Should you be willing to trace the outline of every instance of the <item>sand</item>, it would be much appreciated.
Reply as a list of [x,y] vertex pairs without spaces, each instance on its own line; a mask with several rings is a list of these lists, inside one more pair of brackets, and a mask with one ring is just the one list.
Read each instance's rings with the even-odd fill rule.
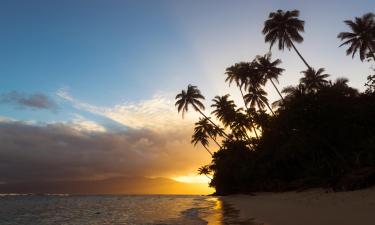
[[239,216],[243,219],[254,218],[256,222],[263,223],[269,225],[375,225],[375,187],[368,189],[349,192],[327,192],[323,190],[310,190],[302,192],[270,193],[256,193],[256,196],[238,195],[228,196],[222,197],[223,202],[231,205],[234,209],[239,210]]

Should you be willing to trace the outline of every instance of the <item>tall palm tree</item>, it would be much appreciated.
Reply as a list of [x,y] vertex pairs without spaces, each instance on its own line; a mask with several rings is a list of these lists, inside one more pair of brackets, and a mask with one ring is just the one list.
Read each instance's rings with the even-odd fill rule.
[[215,96],[213,100],[213,104],[210,106],[216,109],[211,113],[213,114],[223,123],[225,127],[228,127],[235,119],[235,108],[236,106],[233,100],[229,100],[229,94],[222,96]]
[[[244,62],[240,62],[226,69],[226,73],[227,77],[225,81],[229,83],[229,85],[233,82],[235,82],[240,91],[246,110],[248,111],[248,109],[244,96],[243,88],[247,88],[249,84],[249,78],[250,74],[255,73],[257,73],[256,72],[252,63]],[[253,121],[251,118],[251,125],[253,128],[254,133],[257,139],[258,138],[259,140],[259,137]]]
[[263,74],[264,79],[269,80],[275,88],[281,99],[283,99],[283,97],[274,82],[274,81],[278,82],[278,78],[284,70],[283,68],[279,68],[278,65],[281,64],[281,60],[277,59],[273,61],[271,59],[271,53],[269,53],[262,56],[257,56],[256,65],[256,67],[258,71],[262,76]]
[[217,136],[220,135],[222,131],[217,129],[217,128],[210,123],[206,118],[199,118],[199,121],[195,123],[195,126],[194,131],[197,131],[206,133],[216,144],[220,149],[221,147],[217,140]]
[[314,68],[310,68],[306,70],[301,72],[302,73],[304,74],[304,77],[301,78],[300,81],[306,87],[307,91],[311,92],[315,92],[321,88],[325,86],[329,83],[326,79],[326,78],[330,76],[328,74],[324,74],[324,68],[319,68],[316,72]]
[[201,144],[211,156],[213,155],[211,151],[208,148],[209,143],[208,139],[208,135],[204,132],[199,130],[193,133],[191,142],[195,147],[198,143],[202,143]]
[[[188,112],[188,109],[189,105],[190,105],[212,124],[220,131],[220,127],[219,127],[209,118],[201,111],[205,109],[205,108],[203,104],[200,100],[204,100],[205,99],[198,88],[195,86],[189,84],[186,91],[182,89],[181,93],[177,94],[175,98],[177,100],[175,104],[178,110],[178,112],[182,111],[182,117],[184,117],[184,113]],[[228,138],[228,135],[223,131],[220,133],[224,136]]]
[[351,45],[346,51],[346,55],[352,54],[353,58],[358,50],[361,61],[363,61],[368,53],[372,56],[375,61],[375,23],[375,15],[372,13],[368,13],[360,17],[355,17],[355,21],[347,20],[343,21],[348,25],[352,32],[343,32],[339,33],[337,37],[344,41],[340,46],[347,45]]
[[201,167],[198,169],[198,175],[204,175],[210,179],[212,180],[212,178],[208,176],[211,172],[211,170],[209,166],[210,165],[206,165]]
[[270,12],[268,19],[264,23],[264,27],[262,32],[265,36],[265,42],[270,42],[270,50],[277,41],[279,50],[284,50],[285,47],[290,50],[291,46],[293,48],[308,68],[310,68],[309,64],[305,60],[295,46],[293,42],[294,41],[300,44],[303,40],[303,38],[300,34],[300,32],[304,32],[304,21],[299,19],[299,11],[295,10],[289,11],[278,10],[275,12]]
[[250,108],[255,108],[257,105],[258,109],[264,109],[266,105],[273,115],[275,115],[275,114],[270,106],[268,102],[267,95],[267,94],[261,87],[257,87],[251,86],[249,89],[249,93],[244,96],[246,103],[246,104],[250,104]]

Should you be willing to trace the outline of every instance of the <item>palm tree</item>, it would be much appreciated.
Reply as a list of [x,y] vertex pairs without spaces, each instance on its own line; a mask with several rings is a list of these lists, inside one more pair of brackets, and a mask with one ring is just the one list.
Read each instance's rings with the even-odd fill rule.
[[198,170],[198,175],[204,175],[210,179],[212,180],[212,178],[208,176],[211,172],[211,168],[210,170],[209,165],[207,165],[200,167]]
[[[203,104],[200,100],[200,99],[204,100],[205,99],[198,88],[195,86],[189,84],[187,90],[182,90],[181,93],[177,94],[175,98],[177,100],[175,104],[175,105],[178,109],[178,112],[182,111],[182,117],[184,117],[184,113],[189,111],[188,110],[189,105],[190,105],[212,124],[219,130],[221,129],[210,119],[201,111],[205,109],[205,108]],[[222,135],[228,138],[228,135],[223,131],[222,130]]]
[[215,110],[211,112],[223,123],[225,127],[228,127],[234,121],[235,117],[235,108],[236,106],[233,100],[228,99],[230,95],[228,93],[227,95],[221,96],[215,96],[213,100],[211,100],[215,103],[210,106],[215,108]]
[[286,95],[286,100],[297,97],[303,96],[307,93],[306,86],[303,84],[301,83],[296,86],[288,86],[283,89],[282,92],[283,93]]
[[248,136],[247,131],[252,129],[252,119],[248,113],[243,113],[243,109],[242,108],[238,108],[240,109],[236,110],[235,117],[234,121],[232,122],[230,126],[233,134],[237,139],[246,139],[249,141],[251,141],[250,137]]
[[195,123],[195,127],[194,130],[197,131],[203,132],[207,134],[218,146],[220,149],[221,147],[221,146],[217,141],[217,135],[220,135],[222,131],[217,129],[217,128],[210,123],[206,118],[199,118],[199,121]]
[[346,55],[352,54],[353,58],[358,50],[361,61],[363,61],[368,53],[372,56],[375,61],[375,20],[374,21],[375,15],[372,13],[368,13],[360,17],[355,17],[355,21],[347,20],[343,21],[349,26],[352,32],[343,32],[339,33],[337,37],[341,39],[342,41],[345,40],[340,46],[347,45],[351,45],[346,51]]
[[259,73],[262,74],[265,80],[269,80],[272,84],[278,93],[281,99],[283,99],[283,98],[280,92],[274,82],[274,81],[278,82],[278,78],[284,70],[285,69],[277,67],[280,63],[281,65],[281,61],[280,59],[276,59],[276,60],[272,62],[271,57],[271,53],[269,53],[262,56],[257,56],[256,65],[256,67]]
[[324,72],[324,68],[319,68],[316,72],[314,68],[310,68],[305,71],[300,72],[304,74],[304,77],[300,79],[300,82],[305,85],[306,89],[311,92],[315,92],[321,88],[325,86],[329,83],[326,79],[326,78],[330,76],[327,74],[323,74]]
[[308,68],[310,68],[309,64],[306,61],[302,56],[293,43],[293,41],[300,43],[303,41],[303,37],[301,36],[299,32],[304,32],[304,21],[299,19],[299,10],[288,11],[278,10],[275,12],[271,12],[269,15],[268,20],[265,21],[263,31],[262,31],[265,36],[265,42],[270,42],[270,50],[274,44],[278,41],[278,46],[279,50],[283,50],[286,46],[289,50],[292,47]]
[[[251,74],[256,73],[255,69],[252,63],[244,62],[240,62],[226,69],[226,73],[227,77],[225,81],[229,83],[229,85],[233,82],[235,82],[240,91],[247,112],[248,108],[246,102],[244,98],[244,94],[242,88],[247,88],[249,84],[249,76],[251,76]],[[256,138],[259,138],[257,131],[254,124],[253,120],[251,118],[251,125],[253,128]]]
[[273,115],[275,115],[273,111],[268,102],[267,95],[267,94],[261,87],[257,87],[251,86],[249,89],[249,93],[244,96],[246,104],[250,104],[250,108],[255,108],[257,105],[258,109],[264,109],[266,105]]
[[201,144],[211,156],[213,155],[211,151],[208,148],[209,143],[208,139],[208,135],[204,132],[199,130],[193,133],[191,143],[195,145],[196,147],[197,143],[201,143]]

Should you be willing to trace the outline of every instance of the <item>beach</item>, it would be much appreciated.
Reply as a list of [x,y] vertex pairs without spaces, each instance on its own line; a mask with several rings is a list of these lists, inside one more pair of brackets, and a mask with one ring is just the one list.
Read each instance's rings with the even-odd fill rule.
[[223,202],[229,204],[235,209],[239,211],[240,218],[245,219],[253,218],[257,223],[269,225],[354,225],[358,224],[363,225],[371,225],[375,224],[375,188],[347,192],[330,192],[320,189],[309,190],[302,192],[268,193],[258,193],[254,196],[244,195],[235,195],[222,197]]

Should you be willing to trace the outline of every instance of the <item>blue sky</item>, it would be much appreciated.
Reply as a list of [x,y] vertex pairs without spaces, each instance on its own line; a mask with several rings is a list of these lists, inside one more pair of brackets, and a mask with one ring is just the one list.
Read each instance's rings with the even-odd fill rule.
[[[304,43],[296,45],[309,64],[316,68],[324,67],[333,79],[343,76],[349,78],[351,85],[361,90],[370,71],[370,64],[345,55],[345,47],[339,48],[340,43],[337,34],[348,29],[342,21],[375,11],[374,0],[330,1],[245,1],[241,0],[215,1],[180,1],[70,0],[61,1],[55,0],[1,0],[0,8],[0,123],[5,120],[19,121],[39,131],[45,136],[30,140],[29,130],[23,127],[10,143],[24,143],[44,150],[40,154],[47,154],[51,162],[61,162],[49,150],[62,148],[58,137],[49,134],[58,134],[67,142],[76,131],[87,131],[115,133],[113,137],[108,134],[93,138],[93,148],[101,152],[101,140],[106,143],[112,140],[110,145],[116,158],[102,163],[113,167],[113,160],[121,158],[123,153],[119,150],[126,146],[127,156],[148,166],[157,162],[161,163],[140,174],[150,176],[180,176],[195,172],[196,168],[210,160],[204,151],[197,151],[189,144],[194,115],[189,114],[185,121],[181,119],[174,107],[174,96],[190,83],[198,86],[207,98],[206,106],[215,95],[230,93],[235,100],[239,100],[239,93],[237,89],[226,84],[224,74],[225,68],[237,62],[251,60],[257,55],[266,53],[269,47],[261,33],[263,24],[269,13],[278,9],[290,10],[299,9],[301,19],[305,21]],[[273,58],[279,58],[283,61],[282,66],[286,70],[280,79],[280,87],[297,84],[305,67],[294,51],[281,51],[273,48]],[[122,172],[137,174],[135,168],[123,168],[119,166],[102,175],[118,174]],[[277,93],[270,87],[266,87],[271,102],[277,99]],[[88,152],[86,156],[92,155],[94,161],[103,159],[102,155]],[[25,155],[23,163],[31,162],[30,169],[36,167]],[[24,151],[11,145],[9,152]],[[69,153],[73,148],[62,149],[61,154]],[[87,139],[74,140],[85,146]],[[165,168],[165,164],[172,161],[171,168]],[[177,140],[170,140],[170,136],[176,136]],[[157,153],[162,159],[156,161]],[[240,107],[243,101],[237,101]]]
[[[7,92],[14,90],[27,93],[42,92],[55,98],[55,92],[62,88],[68,90],[71,95],[91,104],[103,106],[112,106],[119,103],[149,99],[156,93],[175,93],[189,83],[197,84],[210,99],[217,93],[233,92],[234,98],[238,94],[233,90],[227,90],[223,73],[226,67],[238,61],[247,60],[258,54],[264,54],[268,49],[268,45],[264,43],[260,29],[269,12],[278,9],[299,9],[306,23],[305,42],[297,47],[313,66],[325,67],[332,76],[347,76],[355,87],[362,88],[369,66],[355,59],[345,56],[345,49],[336,47],[341,43],[336,37],[337,33],[346,29],[342,21],[374,10],[374,4],[369,1],[215,1],[46,1],[1,1],[0,14],[0,62],[0,91]],[[2,116],[14,117],[22,119],[55,120],[64,120],[70,112],[75,111],[68,104],[63,104],[58,112],[19,110],[9,106],[0,106]],[[296,83],[304,66],[293,52],[280,52],[275,48],[272,53],[283,60],[286,71],[281,80],[281,86]],[[271,99],[276,96],[270,93]]]

